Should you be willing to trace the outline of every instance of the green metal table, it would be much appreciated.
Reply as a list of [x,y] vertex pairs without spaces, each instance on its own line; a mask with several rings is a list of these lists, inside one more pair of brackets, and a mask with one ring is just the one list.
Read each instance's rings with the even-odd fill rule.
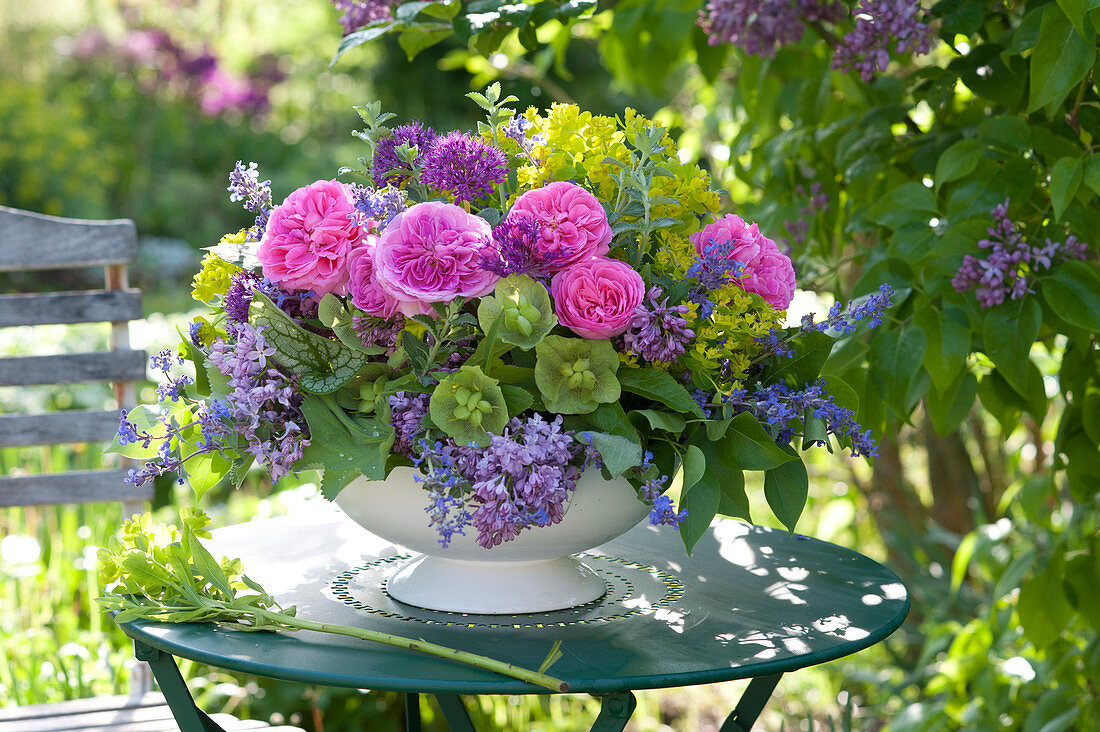
[[[474,616],[422,610],[391,600],[382,589],[386,578],[409,553],[369,534],[338,513],[319,510],[218,529],[209,545],[215,555],[240,556],[248,573],[285,605],[296,605],[301,617],[374,629],[419,638],[537,669],[555,640],[561,640],[563,655],[549,671],[570,684],[570,693],[589,693],[601,698],[601,710],[591,730],[601,732],[622,731],[636,704],[632,691],[747,679],[753,679],[720,730],[748,732],[784,673],[849,655],[883,640],[903,622],[910,605],[905,587],[892,572],[859,553],[821,541],[732,521],[715,522],[688,558],[675,531],[643,525],[587,554],[586,562],[605,577],[610,591],[597,602],[563,611],[517,616]],[[175,664],[175,656],[234,671],[307,684],[405,692],[408,730],[420,729],[418,693],[434,694],[452,731],[474,730],[459,694],[544,694],[545,689],[486,671],[400,649],[311,632],[249,633],[203,624],[164,624],[136,621],[121,626],[134,641],[138,657],[149,662],[183,732],[216,732],[221,729],[196,707]]]

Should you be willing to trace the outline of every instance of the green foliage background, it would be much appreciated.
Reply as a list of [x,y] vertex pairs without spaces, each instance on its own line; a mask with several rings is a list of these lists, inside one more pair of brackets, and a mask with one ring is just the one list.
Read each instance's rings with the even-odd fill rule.
[[[470,85],[498,78],[526,104],[573,100],[594,112],[615,113],[629,103],[669,125],[683,148],[702,158],[730,193],[733,209],[779,239],[807,202],[802,191],[819,182],[830,206],[809,218],[808,237],[795,251],[800,284],[828,299],[861,296],[887,280],[905,297],[889,327],[834,352],[825,368],[856,387],[862,424],[888,436],[875,466],[820,464],[800,531],[853,546],[886,562],[903,576],[914,598],[914,612],[900,633],[871,653],[784,679],[777,714],[765,721],[890,730],[1007,729],[1048,732],[1099,727],[1100,549],[1097,545],[1100,442],[1100,283],[1095,258],[1100,219],[1100,160],[1093,137],[1100,132],[1097,53],[1100,8],[1094,0],[1010,2],[947,0],[927,6],[937,40],[928,56],[898,58],[871,83],[829,69],[830,35],[811,31],[767,60],[708,43],[694,22],[700,4],[683,0],[631,0],[519,15],[497,0],[477,5],[481,26],[464,25],[468,6],[459,6],[447,28],[411,7],[383,38],[347,51],[331,71],[326,64],[339,43],[334,11],[322,0],[284,0],[277,7],[195,1],[183,12],[143,4],[141,20],[214,45],[236,69],[246,70],[260,53],[273,53],[288,70],[264,119],[205,118],[169,88],[150,95],[108,63],[75,65],[62,42],[92,24],[117,32],[123,22],[118,5],[102,2],[33,8],[0,0],[0,203],[73,216],[130,216],[142,232],[203,246],[245,222],[220,191],[234,161],[255,159],[279,195],[354,158],[352,104],[379,97],[385,108],[442,127],[469,127],[476,110],[461,100]],[[1023,299],[985,310],[949,284],[965,253],[978,256],[992,207],[1008,198],[1029,239],[1063,239],[1071,232],[1091,245],[1092,260],[1053,267]],[[1,525],[80,552],[71,535],[81,525],[108,532],[109,519],[58,514],[5,514]],[[297,691],[241,679],[239,696],[261,714],[292,708]],[[308,721],[322,708],[333,725],[364,709],[355,695],[317,690],[300,708]],[[56,675],[48,698],[104,692],[104,673]],[[561,730],[590,712],[577,707],[522,708],[526,719]],[[92,649],[101,628],[81,602],[65,640]],[[487,702],[484,719],[515,726],[516,704]],[[41,662],[62,644],[45,637],[24,677],[41,679]],[[47,609],[3,630],[9,638],[57,611]],[[88,596],[79,572],[57,602]],[[113,669],[125,656],[116,639],[102,648]],[[647,720],[674,720],[675,703],[664,701]],[[55,559],[44,572],[65,574]],[[424,47],[411,63],[404,52]]]

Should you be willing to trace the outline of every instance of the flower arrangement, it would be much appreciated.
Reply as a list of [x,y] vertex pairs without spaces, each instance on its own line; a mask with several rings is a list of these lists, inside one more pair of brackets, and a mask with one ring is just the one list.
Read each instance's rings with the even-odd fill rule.
[[[665,129],[630,109],[620,118],[592,115],[569,104],[517,113],[496,86],[469,96],[487,112],[476,133],[440,133],[415,122],[390,128],[377,103],[359,108],[366,150],[359,167],[341,170],[359,182],[317,181],[294,191],[278,206],[254,165],[239,164],[230,177],[230,195],[256,216],[254,223],[210,248],[194,281],[194,298],[213,307],[212,316],[195,319],[177,354],[166,351],[153,359],[168,381],[158,390],[161,402],[123,413],[116,449],[144,461],[128,478],[137,484],[170,471],[188,477],[199,494],[228,474],[238,480],[256,462],[276,481],[293,471],[323,467],[322,491],[330,500],[357,475],[381,480],[397,465],[413,465],[421,472],[426,516],[445,547],[455,534],[475,533],[482,547],[493,547],[562,519],[579,476],[587,469],[628,478],[655,523],[678,526],[689,551],[716,513],[749,518],[743,471],[764,471],[764,491],[776,515],[792,530],[806,500],[806,472],[795,446],[839,445],[862,457],[875,454],[874,441],[854,422],[854,410],[827,394],[839,381],[820,374],[835,342],[879,322],[890,303],[889,288],[846,309],[836,305],[825,321],[783,327],[797,281],[791,259],[756,226],[733,214],[717,217],[719,199],[705,170],[681,160]],[[193,364],[196,377],[171,375],[186,360]]]

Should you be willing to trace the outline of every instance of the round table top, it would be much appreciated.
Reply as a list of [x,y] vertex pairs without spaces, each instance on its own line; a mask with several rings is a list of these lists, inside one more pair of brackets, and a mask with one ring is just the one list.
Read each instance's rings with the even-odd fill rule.
[[[569,683],[571,692],[601,693],[717,682],[781,673],[843,657],[879,642],[899,627],[909,611],[909,596],[896,574],[859,553],[817,540],[728,520],[716,521],[688,556],[675,530],[642,525],[587,554],[584,560],[606,578],[610,592],[601,600],[570,610],[517,616],[461,615],[420,609],[391,600],[382,589],[386,576],[410,553],[370,534],[328,507],[219,529],[208,544],[214,556],[241,557],[246,573],[286,606],[295,605],[299,617],[366,628],[429,641],[537,669],[557,639],[563,655],[547,672]],[[218,667],[280,679],[331,686],[431,693],[546,693],[543,688],[483,670],[389,646],[315,632],[248,632],[205,624],[165,624],[136,621],[122,626],[131,637],[174,655]]]

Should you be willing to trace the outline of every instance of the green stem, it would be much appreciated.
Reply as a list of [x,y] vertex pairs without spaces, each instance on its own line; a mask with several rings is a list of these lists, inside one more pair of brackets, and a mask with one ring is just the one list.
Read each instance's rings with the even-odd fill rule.
[[342,635],[415,651],[451,660],[498,673],[559,692],[566,692],[570,687],[566,682],[548,675],[522,668],[506,662],[428,642],[421,639],[412,639],[381,632],[341,625],[312,621],[257,608],[252,611],[256,616],[278,624],[306,630]]

